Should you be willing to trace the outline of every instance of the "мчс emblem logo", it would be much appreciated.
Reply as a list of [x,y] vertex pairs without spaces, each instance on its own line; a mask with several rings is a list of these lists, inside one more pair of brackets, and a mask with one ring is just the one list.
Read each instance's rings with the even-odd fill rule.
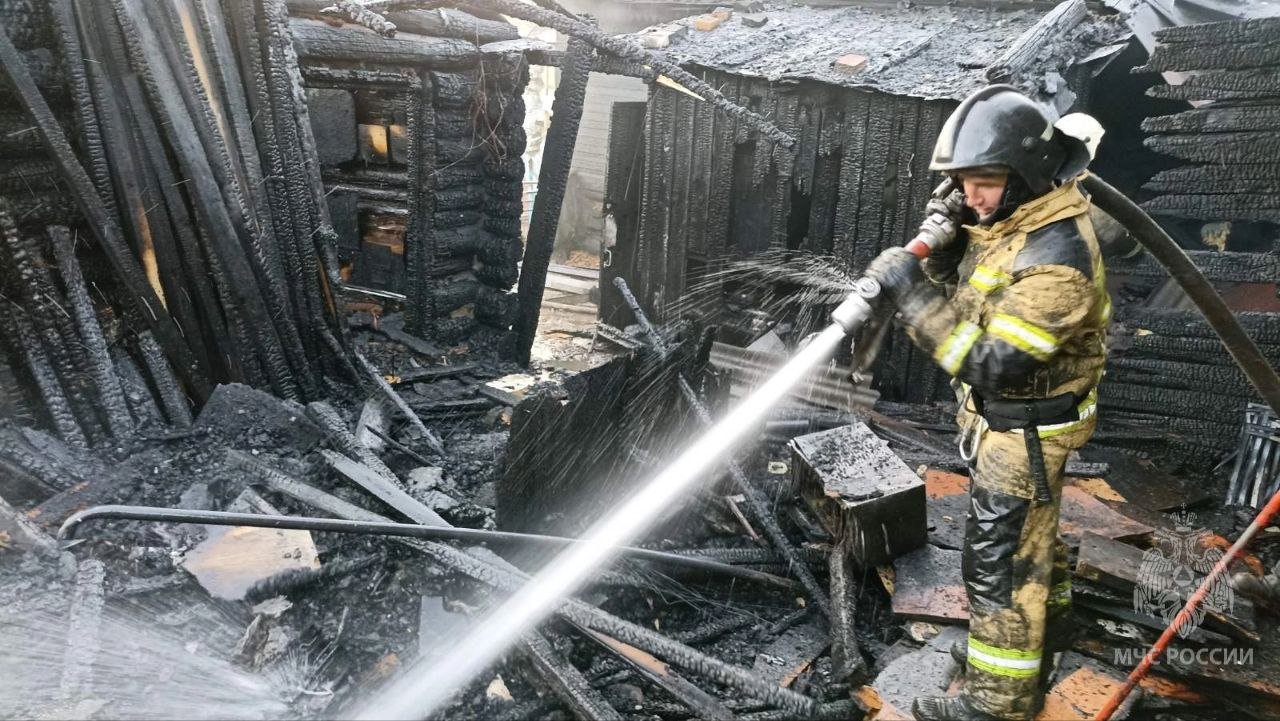
[[[1195,515],[1184,512],[1175,515],[1175,530],[1157,530],[1155,545],[1143,554],[1134,593],[1134,608],[1136,612],[1160,618],[1167,624],[1172,622],[1189,597],[1201,584],[1223,554],[1221,550],[1210,547],[1205,541],[1207,530],[1194,528]],[[1179,635],[1185,639],[1202,623],[1207,609],[1227,613],[1231,611],[1234,601],[1233,592],[1225,578],[1219,578],[1212,585],[1204,601],[1195,611],[1190,620],[1179,629]]]

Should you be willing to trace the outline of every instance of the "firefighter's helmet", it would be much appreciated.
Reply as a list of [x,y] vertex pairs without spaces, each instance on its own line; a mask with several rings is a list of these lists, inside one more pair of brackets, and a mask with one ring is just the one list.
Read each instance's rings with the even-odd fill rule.
[[1057,184],[1083,172],[1090,158],[1088,149],[1083,142],[1056,129],[1052,118],[1035,102],[1009,85],[992,85],[979,90],[963,101],[946,121],[936,142],[930,169],[946,172],[995,167],[1006,168],[1019,176],[1034,196],[1046,193]]

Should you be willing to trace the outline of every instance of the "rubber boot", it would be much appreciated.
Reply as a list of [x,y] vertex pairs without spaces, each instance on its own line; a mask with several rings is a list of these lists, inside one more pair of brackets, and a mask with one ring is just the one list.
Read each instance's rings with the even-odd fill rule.
[[967,696],[962,693],[956,696],[921,697],[914,700],[912,706],[913,717],[918,721],[999,721],[999,717],[990,714],[971,705]]

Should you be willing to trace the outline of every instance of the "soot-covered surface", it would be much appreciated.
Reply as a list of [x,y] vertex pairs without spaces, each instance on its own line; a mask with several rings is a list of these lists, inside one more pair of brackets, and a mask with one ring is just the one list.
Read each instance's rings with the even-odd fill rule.
[[[685,35],[673,37],[671,47],[663,51],[672,60],[775,81],[815,80],[839,86],[875,89],[888,93],[931,99],[961,99],[989,82],[983,73],[1019,36],[1045,14],[1037,9],[1008,11],[985,8],[918,6],[885,8],[784,6],[766,5],[767,24],[754,28],[736,15],[708,33],[690,28]],[[1128,31],[1116,17],[1091,17],[1042,54],[1028,75],[1038,76],[1050,71],[1060,71],[1074,58],[1082,58],[1097,49],[1119,41]],[[867,57],[867,66],[855,73],[843,73],[833,67],[834,60],[849,53]]]
[[[334,534],[311,534],[321,567],[271,575],[238,600],[218,599],[187,570],[191,551],[209,536],[208,528],[113,521],[84,527],[79,544],[52,555],[0,543],[0,637],[7,651],[0,663],[0,714],[7,717],[154,718],[321,718],[348,714],[415,659],[449,653],[498,595],[420,545]],[[937,691],[953,673],[944,641],[963,631],[964,612],[957,551],[927,547],[917,554],[939,556],[933,564],[899,558],[896,581],[891,563],[854,573],[855,631],[861,654],[879,677],[856,689],[833,672],[828,625],[801,590],[646,562],[623,561],[597,575],[578,597],[603,610],[750,673],[767,686],[782,686],[853,719],[877,703],[900,709],[916,694]],[[220,388],[188,432],[143,440],[94,466],[115,483],[91,500],[214,509],[270,509],[290,515],[332,515],[280,491],[270,476],[234,460],[236,451],[294,481],[379,515],[405,519],[323,464],[319,450],[326,449],[372,464],[325,424],[323,413],[241,386]],[[384,434],[394,441],[373,452],[410,495],[456,526],[491,529],[509,433],[499,395],[483,396],[479,387],[513,369],[472,354],[443,360],[418,354],[358,323],[355,342],[443,441],[444,454],[432,451],[419,432],[389,410]],[[579,671],[595,696],[624,719],[689,719],[706,715],[562,620],[554,619],[539,629],[555,656]],[[738,517],[728,487],[708,486],[708,492],[690,501],[681,521],[644,540],[652,548],[690,552],[782,577],[789,575],[774,553],[750,540],[756,524]],[[442,718],[564,719],[576,715],[525,654],[517,651],[485,672],[457,697]],[[802,558],[825,585],[829,537],[791,493],[789,437],[776,431],[737,456],[750,481],[765,497]],[[898,420],[874,414],[848,428],[871,429],[905,457],[949,448],[942,408],[885,406]],[[673,663],[670,669],[726,711],[741,718],[771,718],[772,706]],[[870,455],[857,450],[880,439],[852,440],[838,427],[809,456],[838,476],[854,478]],[[332,404],[343,428],[355,431],[368,399],[353,394]],[[1232,539],[1247,518],[1231,511],[1200,514],[1199,522]],[[502,553],[531,571],[542,559],[509,547],[470,548],[453,543],[475,559]],[[1248,693],[1271,694],[1257,673],[1225,669],[1207,682],[1250,685]],[[487,397],[491,410],[449,415],[440,404]],[[830,417],[832,413],[797,404],[778,411],[779,417]],[[72,488],[61,506],[47,499],[30,508],[64,512],[86,488]],[[1118,642],[1092,627],[1088,648],[1105,654]],[[1268,544],[1253,562],[1263,574],[1275,564],[1278,544]],[[1115,509],[1155,525],[1161,514],[1120,504]],[[1140,477],[1116,463],[1115,485],[1141,483]],[[940,589],[955,602],[939,609]],[[552,434],[549,445],[575,442]],[[57,524],[36,512],[34,522]]]
[[[0,716],[203,718],[331,717],[351,710],[419,655],[445,653],[498,595],[407,545],[385,539],[312,533],[320,568],[289,571],[260,580],[241,600],[218,599],[186,569],[193,550],[212,534],[207,526],[110,521],[84,525],[77,546],[46,556],[19,546],[0,550],[0,634],[10,652],[0,666],[11,682],[0,696]],[[34,503],[35,519],[51,534],[60,520],[37,510],[110,502],[199,509],[274,511],[290,515],[333,515],[279,491],[269,475],[235,459],[245,457],[294,481],[372,512],[405,520],[322,463],[320,451],[327,448],[363,460],[338,438],[313,407],[287,402],[244,386],[220,387],[188,432],[138,442],[100,465],[112,483],[83,503],[84,488],[71,488],[63,504]],[[688,644],[727,664],[783,673],[788,687],[822,701],[849,699],[817,642],[796,643],[783,635],[799,622],[821,623],[797,591],[689,570],[628,561],[600,574],[579,596],[610,613]],[[434,508],[452,525],[492,529],[497,481],[507,443],[509,415],[496,400],[490,412],[451,416],[437,411],[445,402],[482,397],[479,386],[513,369],[472,354],[441,364],[356,322],[356,343],[441,439],[446,451],[439,455],[392,409],[384,433],[396,442],[374,452],[415,499]],[[541,630],[558,655],[576,667],[623,718],[689,718],[690,709],[559,620]],[[524,656],[516,653],[477,680],[446,713],[451,718],[567,718],[566,708]],[[715,493],[693,503],[685,521],[646,542],[667,549],[714,548],[778,576],[787,573],[747,539],[728,503]],[[869,588],[861,620],[872,648],[885,641],[887,596]],[[771,708],[703,678],[688,677],[736,714]],[[775,499],[786,501],[785,483],[765,471],[766,456],[743,459],[755,482]],[[355,394],[331,403],[344,428],[355,432],[367,399]],[[251,562],[243,558],[222,558],[230,568]],[[768,455],[785,455],[779,440]],[[819,553],[813,557],[815,572],[824,567]],[[572,443],[572,439],[548,438],[546,443]],[[797,544],[806,538],[792,526]]]

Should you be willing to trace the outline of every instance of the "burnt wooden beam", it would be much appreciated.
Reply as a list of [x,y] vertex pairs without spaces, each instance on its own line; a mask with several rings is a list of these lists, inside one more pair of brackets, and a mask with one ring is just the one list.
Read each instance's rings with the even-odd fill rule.
[[1156,135],[1145,138],[1144,145],[1152,150],[1186,160],[1231,164],[1244,164],[1277,157],[1280,153],[1280,140],[1272,130],[1250,132],[1239,131],[1215,133],[1210,141],[1200,134]]
[[[303,266],[301,246],[307,245],[298,237],[309,238],[308,230],[296,215],[293,204],[296,200],[289,185],[296,174],[288,164],[281,134],[276,132],[280,117],[275,88],[268,73],[272,62],[269,41],[262,39],[269,31],[256,3],[251,0],[233,0],[228,6],[229,33],[234,35],[234,46],[238,61],[251,127],[249,131],[256,140],[263,176],[261,182],[267,208],[261,230],[264,234],[261,243],[268,257],[278,259],[280,272],[287,285],[297,320],[301,322],[310,317],[309,304],[316,302],[307,293],[309,280]],[[318,349],[308,333],[302,337],[306,353],[311,356],[318,355]]]
[[91,365],[91,373],[108,431],[117,439],[125,439],[132,430],[133,425],[120,383],[111,360],[105,340],[76,256],[71,232],[66,227],[50,227],[48,232],[54,256],[57,262],[65,294],[76,324],[79,336]]
[[[1280,163],[1269,163],[1256,163],[1184,167],[1175,168],[1159,172],[1144,184],[1144,189],[1167,192],[1184,192],[1191,189],[1209,193],[1253,193],[1257,194],[1280,193]],[[1203,136],[1206,142],[1212,142],[1212,136]],[[1280,126],[1280,114],[1276,123]]]
[[59,436],[69,444],[84,448],[88,448],[88,441],[55,371],[28,320],[25,311],[9,300],[0,300],[0,333],[7,338],[26,365],[46,412]]
[[570,38],[566,60],[552,106],[552,122],[547,134],[539,177],[538,193],[534,201],[519,282],[517,316],[512,329],[515,336],[514,359],[523,366],[529,363],[532,344],[536,335],[547,273],[553,249],[583,108],[594,50],[591,45],[577,38]]
[[[117,220],[134,241],[136,253],[141,256],[153,286],[181,331],[193,355],[206,361],[209,373],[221,365],[207,350],[198,313],[182,273],[176,271],[181,265],[168,210],[154,170],[148,164],[144,146],[144,126],[153,120],[148,110],[138,113],[133,108],[121,78],[127,71],[119,29],[108,6],[82,3],[74,18],[82,40],[88,76],[89,105],[96,110],[95,118],[104,146],[104,169],[107,173],[105,193],[116,203]],[[154,151],[164,153],[158,144]]]
[[1085,19],[1088,13],[1085,0],[1064,0],[1025,31],[1014,42],[999,58],[986,69],[985,76],[990,83],[1012,82],[1042,54],[1050,43],[1058,42]]
[[[405,312],[406,330],[417,335],[433,338],[439,316],[434,304],[434,290],[438,282],[437,237],[435,215],[442,207],[444,198],[437,192],[434,162],[430,161],[436,138],[436,111],[433,101],[438,75],[420,72],[418,84],[410,92],[406,125],[409,129],[407,196],[409,216],[404,235],[406,274],[405,294],[408,300]],[[474,193],[479,202],[484,202],[484,192]]]
[[1145,202],[1142,207],[1151,215],[1169,215],[1207,220],[1226,218],[1263,221],[1280,222],[1280,198],[1270,194],[1227,193],[1223,194],[1168,194],[1159,196]]
[[0,535],[16,544],[21,549],[33,551],[43,556],[52,558],[59,554],[59,547],[55,539],[37,524],[6,502],[4,498],[0,496]]
[[160,194],[163,206],[152,208],[152,214],[167,216],[177,250],[180,268],[184,269],[185,293],[199,309],[198,325],[182,328],[187,339],[201,333],[208,334],[203,344],[211,373],[218,377],[245,377],[239,363],[247,337],[241,315],[231,302],[225,274],[217,264],[209,263],[197,237],[196,226],[181,195],[180,185],[168,160],[154,117],[146,111],[147,105],[141,86],[136,77],[125,78],[124,103],[146,153],[145,161],[147,170]]
[[392,403],[421,434],[424,442],[428,444],[436,453],[444,454],[444,447],[438,436],[429,429],[425,425],[404,399],[387,381],[383,376],[364,356],[359,350],[353,350],[352,352],[359,366],[369,377],[380,392],[388,398]]
[[521,654],[532,666],[538,678],[551,686],[551,690],[570,710],[576,719],[587,721],[622,721],[622,717],[571,663],[555,650],[553,646],[537,631],[531,631],[524,634],[520,648]]
[[[1271,283],[1280,277],[1280,255],[1273,253],[1238,252],[1228,251],[1188,251],[1188,255],[1209,280],[1250,283]],[[1108,272],[1143,278],[1168,278],[1168,272],[1150,256],[1144,253],[1135,257],[1108,261]]]
[[288,172],[287,176],[294,213],[293,227],[296,236],[303,283],[299,293],[308,301],[303,305],[309,315],[305,318],[310,337],[317,339],[327,365],[333,371],[355,382],[359,375],[347,352],[352,344],[336,304],[335,290],[340,284],[336,247],[337,239],[329,217],[314,134],[308,111],[298,56],[290,38],[288,13],[283,0],[262,0],[268,46],[267,60],[272,88],[271,99],[277,111],[276,129]]
[[1156,32],[1155,39],[1161,44],[1186,43],[1212,43],[1226,45],[1235,45],[1240,43],[1274,41],[1280,31],[1280,19],[1271,17],[1206,24],[1196,24],[1166,28]]
[[[518,29],[504,21],[484,19],[452,8],[442,8],[434,11],[422,10],[392,11],[385,15],[395,26],[397,33],[410,33],[435,37],[458,38],[484,44],[519,39]],[[335,5],[334,0],[287,0],[288,9],[293,15],[315,18],[333,22],[335,16],[324,14],[324,10]]]
[[392,38],[384,37],[369,29],[355,25],[334,26],[322,21],[293,17],[289,22],[289,31],[298,56],[308,60],[317,59],[397,65],[430,66],[434,68],[455,68],[470,67],[480,59],[476,44],[458,38],[430,37],[404,33]]
[[89,172],[107,213],[116,218],[115,201],[104,143],[95,109],[88,75],[91,71],[81,47],[75,0],[51,0],[48,5],[55,23],[70,91],[77,114],[80,142],[88,161]]
[[[1280,43],[1273,39],[1240,43],[1196,42],[1157,44],[1146,65],[1133,68],[1132,72],[1149,72],[1236,69],[1280,65]],[[1280,33],[1279,25],[1276,33]]]
[[722,702],[678,674],[665,663],[648,652],[600,632],[575,624],[583,633],[614,653],[643,677],[669,693],[694,712],[696,718],[717,721],[731,721],[736,717]]
[[189,402],[181,390],[161,350],[152,335],[145,331],[138,335],[138,350],[146,367],[170,425],[183,429],[190,428],[192,424],[192,416]]
[[212,242],[209,250],[227,269],[231,281],[229,291],[236,304],[243,309],[261,361],[276,392],[286,398],[295,399],[301,397],[295,372],[288,364],[274,324],[221,192],[215,181],[216,174],[201,144],[200,135],[190,114],[184,105],[182,91],[162,52],[162,44],[144,11],[145,7],[140,0],[113,0],[132,63],[158,112],[166,121],[162,125],[179,166],[188,181],[187,188],[201,224],[207,228],[207,239]]
[[62,172],[77,206],[90,227],[125,289],[129,304],[162,342],[180,376],[199,400],[207,399],[210,389],[202,362],[191,354],[177,328],[147,281],[140,265],[126,244],[118,227],[103,205],[89,176],[80,164],[48,104],[36,87],[17,50],[0,27],[0,69],[18,94],[23,106],[35,122],[38,134]]
[[[1125,309],[1118,317],[1127,325],[1163,335],[1199,338],[1218,339],[1212,328],[1196,310],[1147,308]],[[1240,312],[1235,314],[1242,328],[1259,343],[1267,345],[1280,344],[1280,315],[1264,312]]]
[[[212,0],[201,0],[193,6],[174,4],[169,12],[169,25],[175,38],[185,29],[190,35],[190,41],[169,50],[171,55],[177,55],[186,69],[186,79],[180,86],[188,95],[188,105],[208,121],[196,125],[205,135],[206,152],[225,177],[222,183],[231,221],[246,240],[245,247],[253,261],[253,270],[269,306],[282,349],[291,368],[295,369],[303,394],[310,395],[317,393],[317,347],[306,345],[299,327],[302,315],[298,312],[294,286],[285,274],[280,250],[275,240],[269,197],[262,173],[258,147],[248,113],[248,100],[240,77],[220,5]],[[197,27],[200,34],[191,33]]]
[[434,511],[408,494],[394,481],[343,455],[327,449],[321,449],[321,455],[327,465],[361,488],[401,514],[415,522],[425,525],[448,525],[446,521]]
[[857,637],[856,626],[857,603],[860,591],[857,579],[859,575],[853,565],[851,551],[838,545],[828,554],[829,590],[831,605],[830,625],[832,670],[836,679],[847,682],[854,686],[866,681],[868,672]]

